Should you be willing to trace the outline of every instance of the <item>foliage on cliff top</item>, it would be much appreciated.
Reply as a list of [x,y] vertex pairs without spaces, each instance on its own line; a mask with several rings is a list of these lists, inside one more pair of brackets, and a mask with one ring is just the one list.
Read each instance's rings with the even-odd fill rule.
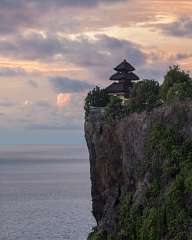
[[169,70],[166,75],[165,75],[163,84],[162,84],[160,93],[161,97],[164,101],[177,100],[182,100],[185,98],[190,97],[191,99],[192,95],[192,80],[188,72],[186,72],[180,69],[179,66],[175,65],[177,66],[170,67]]
[[160,87],[158,82],[154,80],[144,80],[134,84],[131,95],[130,99],[125,106],[128,110],[128,112],[140,112],[144,110],[150,111],[153,108],[157,106],[161,103],[160,99],[159,94]]
[[132,91],[129,100],[125,104],[117,103],[118,101],[113,99],[115,98],[107,94],[104,89],[101,89],[97,87],[92,91],[88,95],[85,100],[85,106],[86,116],[88,116],[90,107],[92,106],[99,107],[107,107],[106,116],[107,119],[112,119],[121,118],[129,114],[134,112],[151,111],[153,108],[165,103],[192,98],[192,79],[189,74],[189,73],[182,70],[178,66],[174,66],[170,67],[167,73],[164,78],[162,85],[160,86],[158,82],[154,80],[144,80],[134,83]]
[[100,89],[97,85],[92,91],[90,91],[85,99],[85,103],[84,107],[85,111],[85,115],[88,116],[90,109],[90,107],[105,107],[110,101],[110,96],[106,93],[104,89]]

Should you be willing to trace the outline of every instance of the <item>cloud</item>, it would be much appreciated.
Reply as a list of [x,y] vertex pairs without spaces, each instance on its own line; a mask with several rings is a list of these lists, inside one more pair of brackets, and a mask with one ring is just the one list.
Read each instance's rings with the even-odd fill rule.
[[161,29],[164,34],[176,37],[192,37],[192,19],[189,17],[181,17],[183,18],[179,18],[177,21],[171,22],[173,23],[163,24],[159,25]]
[[55,92],[60,93],[76,93],[83,92],[87,90],[89,90],[94,87],[94,85],[89,83],[85,81],[80,80],[72,79],[65,77],[50,77],[49,80],[50,83],[52,88],[53,88]]
[[63,107],[69,102],[70,98],[70,94],[59,93],[57,96],[57,100],[56,103],[58,107]]
[[7,99],[0,99],[0,107],[12,107],[16,105],[15,102],[12,101]]
[[[51,32],[59,32],[63,31],[64,33],[68,32],[72,33],[76,32],[101,30],[102,32],[104,28],[115,26],[120,27],[130,26],[133,23],[153,22],[162,17],[163,16],[170,16],[170,9],[174,9],[173,13],[177,16],[185,13],[189,15],[191,14],[191,4],[190,0],[186,0],[185,3],[171,0],[166,1],[130,0],[45,0],[47,1],[39,0],[0,0],[0,33],[12,35],[14,33],[23,32],[28,29],[40,29],[46,32],[49,31],[51,25]],[[117,14],[118,11],[122,14]],[[122,4],[117,4],[118,3],[124,3]]]
[[42,107],[40,108],[45,108],[50,107],[50,103],[49,105],[48,99],[43,99],[33,102],[33,106]]
[[33,110],[34,111],[35,109],[39,109],[42,110],[42,108],[47,109],[52,106],[50,105],[52,104],[50,104],[48,99],[44,99],[36,100],[33,101],[29,100],[26,99],[24,102],[24,106],[28,107],[28,108]]
[[99,34],[95,35],[95,40],[91,39],[83,34],[73,40],[66,37],[61,38],[56,35],[51,34],[47,34],[45,38],[42,34],[34,33],[26,35],[19,35],[14,39],[14,43],[12,40],[0,40],[0,55],[6,55],[10,57],[16,57],[20,59],[37,60],[50,60],[48,61],[55,60],[55,55],[59,55],[68,62],[75,63],[78,65],[87,66],[102,66],[104,61],[108,59],[110,60],[115,55],[120,55],[127,56],[133,59],[133,61],[141,64],[145,60],[145,56],[140,48],[140,46],[130,41],[120,39],[108,36],[103,34]]
[[177,53],[175,57],[177,59],[175,60],[180,60],[187,59],[192,57],[192,53]]
[[0,67],[0,77],[8,77],[21,76],[26,75],[26,71],[22,68],[17,67],[19,68],[4,67]]
[[37,22],[35,18],[35,14],[20,0],[13,1],[5,0],[1,0],[0,3],[0,19],[1,17],[0,26],[0,33],[5,34],[9,34],[16,33],[16,31],[29,26],[34,26],[38,23]]
[[[23,76],[32,75],[36,76],[40,74],[40,71],[36,70],[30,71],[28,71],[21,67],[0,67],[0,77],[10,77]],[[27,83],[32,86],[35,87],[35,84],[37,87],[37,85],[34,81],[30,80],[27,80]]]
[[34,88],[38,88],[38,86],[37,82],[36,82],[33,80],[27,80],[27,82],[26,80],[27,84]]
[[0,40],[0,53],[2,56],[5,55],[12,57],[16,57],[18,59],[37,60],[42,59],[46,60],[48,58],[52,58],[56,55],[62,52],[63,45],[62,44],[60,40],[55,36],[50,35],[46,38],[43,37],[42,34],[33,33],[25,36],[23,35],[19,35],[15,36],[14,40],[10,39],[6,40]]
[[[128,59],[136,68],[143,77],[149,76],[144,69],[150,69],[150,76],[159,78],[161,72],[157,68],[161,69],[160,65],[164,63],[169,65],[176,64],[180,60],[191,56],[191,54],[179,53],[171,59],[163,59],[162,54],[157,51],[154,54],[152,50],[147,53],[143,47],[130,41],[116,38],[103,34],[97,34],[92,38],[82,34],[77,37],[72,39],[52,34],[47,34],[45,35],[34,33],[33,34],[23,35],[18,35],[14,43],[8,41],[0,40],[0,53],[7,56],[30,60],[38,60],[44,62],[52,62],[57,63],[56,55],[59,55],[59,64],[66,63],[74,65],[84,70],[87,74],[86,78],[104,87],[107,83],[107,79],[113,74],[113,68],[124,59]],[[71,75],[70,70],[65,77],[58,76],[49,78],[52,88],[58,93],[70,93],[86,91],[94,87],[94,85],[84,81],[77,80],[76,76],[72,77],[67,77]],[[28,83],[33,87],[38,87],[34,81]],[[15,71],[17,74],[23,71]]]
[[0,5],[1,8],[4,9],[9,9],[34,8],[38,8],[43,7],[48,8],[56,6],[60,7],[67,6],[94,6],[98,4],[103,2],[107,2],[108,4],[126,1],[127,0],[53,0],[55,1],[49,0],[44,1],[40,0],[32,0],[28,1],[22,0],[16,0],[12,1],[8,0],[1,0]]
[[103,34],[97,34],[94,41],[89,39],[84,36],[79,37],[76,41],[71,42],[71,53],[68,57],[71,61],[79,65],[86,67],[101,67],[107,64],[114,64],[114,62],[118,61],[123,58],[127,58],[132,59],[132,63],[139,65],[145,62],[145,55],[141,50],[140,46],[130,41],[116,38]]
[[[93,82],[104,86],[107,84],[107,80],[113,73],[113,68],[124,59],[128,59],[136,68],[141,73],[141,77],[151,76],[159,78],[159,77],[162,72],[157,69],[161,68],[161,64],[176,64],[176,61],[189,57],[190,57],[190,54],[181,53],[176,56],[168,57],[170,56],[162,56],[161,52],[151,50],[147,52],[139,45],[127,40],[120,39],[103,34],[96,34],[93,39],[82,34],[72,40],[66,37],[59,37],[55,35],[47,34],[46,38],[39,34],[30,34],[27,36],[22,36],[20,35],[18,39],[12,47],[7,42],[7,48],[2,49],[5,55],[16,56],[22,59],[28,59],[52,62],[57,62],[55,56],[59,54],[60,57],[59,62],[71,64],[79,67],[88,73],[86,78]],[[50,86],[58,93],[69,93],[80,92],[91,89],[95,86],[85,81],[76,80],[76,76],[70,79],[70,71],[65,77],[59,76],[49,78]],[[35,83],[30,82],[31,86],[37,87]],[[146,74],[145,69],[149,69],[150,73]],[[0,53],[1,51],[1,45],[0,43]]]
[[163,80],[163,77],[168,69],[168,66],[172,64],[165,63],[161,63],[149,64],[145,66],[140,69],[139,68],[138,74],[143,77],[141,78],[148,79],[154,79],[160,82],[160,84]]
[[39,0],[32,0],[28,1],[24,0],[1,0],[0,3],[0,32],[6,34],[10,34],[19,30],[29,27],[33,27],[41,25],[41,20],[50,12],[54,9],[56,13],[61,9],[65,9],[67,7],[76,7],[80,8],[85,7],[94,7],[101,3],[105,3],[109,4],[126,1],[127,0],[53,0],[45,0],[47,1]]
[[[82,129],[83,125],[83,119],[84,115],[79,103],[77,102],[75,106],[71,99],[71,101],[64,107],[66,108],[59,108],[54,105],[50,105],[50,107],[42,109],[41,108],[32,106],[32,111],[28,112],[28,114],[27,115],[23,114],[22,117],[23,121],[22,122],[22,126],[29,129],[36,130],[52,130],[73,129],[71,130],[78,129]],[[80,97],[77,98],[80,100]]]
[[0,54],[9,56],[11,58],[16,56],[18,59],[35,60],[43,62],[57,62],[56,56],[60,56],[58,61],[60,62],[71,64],[80,67],[85,71],[89,72],[91,80],[100,79],[108,79],[110,74],[112,74],[112,68],[125,58],[129,60],[130,59],[132,64],[137,68],[146,63],[146,55],[143,51],[141,46],[130,41],[112,37],[102,34],[98,34],[91,38],[88,37],[83,34],[73,39],[65,37],[58,37],[57,35],[47,34],[45,38],[42,34],[34,34],[34,33],[26,36],[18,35],[14,43],[7,41],[0,41]]

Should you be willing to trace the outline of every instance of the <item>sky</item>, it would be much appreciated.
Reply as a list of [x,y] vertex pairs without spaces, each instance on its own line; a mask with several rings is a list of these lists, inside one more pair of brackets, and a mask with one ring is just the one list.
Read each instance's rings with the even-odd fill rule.
[[192,0],[186,0],[50,0],[0,0],[0,123],[0,144],[81,144],[85,143],[83,130],[84,116],[83,104],[86,94],[95,86],[105,87],[110,84],[109,78],[114,72],[113,68],[120,63],[123,59],[127,59],[136,69],[136,73],[142,79],[155,79],[161,82],[165,73],[170,65],[178,64],[184,69],[188,71],[192,70],[192,19],[191,15],[192,9]]

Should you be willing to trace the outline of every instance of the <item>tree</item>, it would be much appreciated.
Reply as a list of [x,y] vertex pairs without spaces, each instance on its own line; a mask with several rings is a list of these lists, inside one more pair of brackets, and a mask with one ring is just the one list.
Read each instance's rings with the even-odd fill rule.
[[192,84],[192,80],[189,74],[182,70],[181,71],[180,67],[177,65],[174,66],[169,68],[169,70],[166,75],[165,75],[163,84],[162,84],[160,92],[161,94],[162,99],[165,101],[176,98],[180,99],[192,96],[192,88],[191,90]]
[[104,89],[100,89],[97,85],[92,91],[90,91],[85,99],[85,103],[84,108],[86,113],[86,117],[88,115],[90,107],[92,106],[95,107],[105,107],[109,102],[110,97],[109,96]]
[[168,91],[166,98],[167,101],[169,102],[177,100],[183,100],[187,98],[192,98],[192,82],[185,82],[183,83],[175,83]]
[[159,94],[159,84],[157,81],[153,80],[144,80],[134,84],[130,99],[128,103],[128,107],[131,112],[136,112],[134,111],[140,112],[144,110],[150,110],[154,107],[158,105],[160,103]]
[[122,110],[123,110],[122,103],[122,99],[118,98],[120,97],[114,96],[110,96],[110,100],[107,106],[106,111],[106,115],[108,119],[110,119],[121,118]]

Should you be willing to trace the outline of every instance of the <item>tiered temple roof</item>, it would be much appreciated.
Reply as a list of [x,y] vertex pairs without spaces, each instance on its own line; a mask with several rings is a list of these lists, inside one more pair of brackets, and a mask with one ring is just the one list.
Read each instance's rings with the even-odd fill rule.
[[124,82],[119,83],[115,83],[117,82],[113,83],[110,85],[105,89],[107,93],[115,93],[113,94],[117,93],[121,94],[122,92],[122,94],[124,93],[128,94],[126,93],[130,93],[130,88],[132,87],[131,83],[130,85],[128,84],[122,83]]
[[119,64],[116,68],[114,68],[115,71],[120,72],[125,72],[123,71],[127,72],[130,72],[135,71],[135,68],[129,63],[125,60],[123,62]]
[[133,81],[135,81],[139,80],[139,77],[135,74],[133,72],[135,69],[132,65],[125,60],[115,68],[113,69],[118,72],[114,74],[109,78],[111,79],[109,80],[116,81],[106,88],[106,92],[114,94],[116,93],[121,94],[129,94],[133,84]]
[[131,72],[125,73],[127,72],[117,72],[117,73],[111,76],[110,80],[119,81],[128,81],[139,80],[139,77],[133,73]]

